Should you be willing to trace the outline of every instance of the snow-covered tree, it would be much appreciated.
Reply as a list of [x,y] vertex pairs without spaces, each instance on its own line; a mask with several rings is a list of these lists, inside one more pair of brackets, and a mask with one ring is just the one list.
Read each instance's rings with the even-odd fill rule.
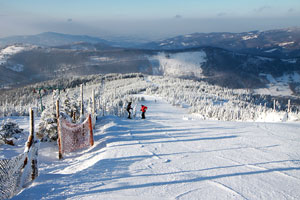
[[14,139],[16,139],[18,134],[22,133],[23,131],[23,129],[19,128],[19,125],[17,123],[10,120],[6,120],[8,121],[2,121],[0,129],[0,144],[2,143],[11,144],[9,145],[14,145]]

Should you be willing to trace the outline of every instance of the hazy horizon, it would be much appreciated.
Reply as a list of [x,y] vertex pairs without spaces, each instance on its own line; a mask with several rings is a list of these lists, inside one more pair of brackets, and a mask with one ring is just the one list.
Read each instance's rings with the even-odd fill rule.
[[80,0],[67,0],[63,1],[55,0],[46,0],[42,1],[34,0],[20,1],[16,0],[4,1],[0,0],[0,28],[1,26],[0,38],[18,35],[28,35],[37,34],[48,31],[76,35],[88,35],[107,39],[121,37],[135,38],[138,40],[156,40],[183,34],[188,34],[196,32],[244,32],[256,30],[267,30],[300,26],[300,1],[292,0],[253,0],[249,1],[227,0],[226,2],[219,0],[210,0],[209,2],[201,0],[189,0],[185,1],[175,0],[154,0],[150,2],[143,2],[136,0],[121,1],[121,0],[104,1],[88,0],[84,1]]

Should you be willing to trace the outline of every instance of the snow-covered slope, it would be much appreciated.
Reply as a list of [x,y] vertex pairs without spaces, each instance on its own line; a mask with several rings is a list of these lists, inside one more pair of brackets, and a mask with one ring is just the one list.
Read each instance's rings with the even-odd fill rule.
[[24,66],[22,64],[6,65],[5,65],[9,59],[11,57],[16,54],[26,50],[30,50],[34,48],[33,46],[23,45],[10,45],[12,46],[8,46],[2,49],[0,49],[0,66],[3,65],[7,68],[16,72],[21,72],[24,70]]
[[203,51],[197,51],[195,52],[185,52],[170,54],[164,52],[160,53],[159,53],[151,58],[150,59],[151,62],[153,66],[152,68],[157,69],[153,71],[155,72],[161,72],[163,75],[177,77],[197,77],[199,78],[203,76],[201,66],[206,62],[207,56],[206,58],[206,53]]
[[276,30],[262,31],[254,31],[238,33],[221,32],[205,33],[196,33],[185,35],[180,35],[176,37],[166,39],[141,45],[144,48],[160,50],[168,50],[181,49],[202,47],[206,46],[217,47],[233,51],[242,53],[246,53],[254,55],[269,56],[278,58],[299,57],[300,39],[299,35],[300,31],[300,27],[293,27],[295,28],[280,29]]
[[138,119],[131,120],[109,117],[100,118],[97,123],[95,131],[95,144],[92,148],[69,154],[62,160],[57,160],[57,146],[46,143],[42,144],[40,154],[39,176],[36,181],[12,200],[59,199],[171,199],[183,200],[206,199],[300,199],[300,162],[299,158],[300,146],[299,123],[245,123],[195,120],[187,114],[185,109],[173,107],[160,98],[145,96],[146,100],[142,103],[148,106],[145,120]]
[[95,74],[118,73],[126,73],[139,72],[147,74],[162,74],[170,76],[190,78],[203,78],[210,83],[226,87],[235,88],[254,88],[265,87],[265,81],[259,75],[259,73],[271,74],[277,77],[287,73],[299,72],[299,64],[300,60],[296,57],[277,59],[267,56],[261,54],[251,55],[243,53],[237,53],[223,49],[211,47],[198,48],[182,50],[160,51],[151,51],[136,49],[131,49],[113,48],[106,45],[83,43],[76,43],[69,45],[65,45],[53,48],[38,48],[27,50],[33,46],[16,45],[7,47],[1,50],[0,55],[0,87],[12,86],[47,80],[59,77],[69,77]]
[[[283,76],[274,78],[272,75],[268,74],[261,74],[261,76],[266,77],[266,78],[269,82],[269,84],[265,85],[268,87],[264,88],[256,89],[254,91],[259,94],[269,95],[278,96],[291,96],[295,93],[291,90],[290,85],[292,83],[300,83],[300,75],[296,72],[292,74],[284,74]],[[297,89],[297,87],[294,89],[299,90],[300,92],[300,89]]]

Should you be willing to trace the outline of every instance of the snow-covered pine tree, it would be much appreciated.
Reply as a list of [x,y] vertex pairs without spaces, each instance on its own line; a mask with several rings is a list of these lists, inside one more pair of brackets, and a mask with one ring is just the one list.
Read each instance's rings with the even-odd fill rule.
[[14,140],[18,137],[15,135],[22,133],[23,131],[23,129],[19,128],[19,125],[15,122],[12,121],[8,119],[9,120],[3,121],[2,121],[0,129],[0,144],[5,143],[5,144],[14,145]]
[[56,112],[52,105],[48,107],[46,107],[46,109],[42,112],[41,117],[41,122],[40,122],[38,127],[37,136],[42,142],[47,141],[56,141],[58,137],[57,132],[57,125]]
[[[58,90],[54,90],[52,96],[52,104],[46,107],[46,109],[42,112],[41,117],[41,121],[39,125],[37,133],[37,137],[41,139],[42,142],[47,141],[51,142],[52,141],[56,141],[58,137],[57,130],[56,106],[56,102],[59,98],[59,92]],[[71,101],[73,100],[68,97],[68,94],[64,94],[66,95],[62,95],[62,100],[63,104],[61,104],[60,111],[60,116],[67,119],[71,122],[71,117],[70,117],[72,109],[74,109],[73,106],[74,103]],[[79,113],[78,116],[79,118]]]

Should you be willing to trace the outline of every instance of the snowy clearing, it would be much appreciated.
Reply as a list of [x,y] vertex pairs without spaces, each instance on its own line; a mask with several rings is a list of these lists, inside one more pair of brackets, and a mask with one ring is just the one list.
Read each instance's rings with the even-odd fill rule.
[[[200,51],[196,52],[192,52],[178,53],[172,54],[160,53],[157,55],[149,58],[151,63],[152,63],[154,68],[159,68],[158,71],[162,72],[164,75],[173,76],[175,77],[182,76],[203,77],[202,70],[202,65],[207,61],[207,57],[205,52],[203,51]],[[188,45],[186,44],[182,44],[183,46]]]
[[[12,57],[14,55],[23,51],[29,50],[35,48],[34,46],[24,46],[10,45],[12,46],[8,46],[2,49],[0,49],[0,65],[2,65],[6,64],[10,57]],[[12,65],[4,66],[7,68],[16,72],[22,72],[24,70],[24,66],[21,64],[14,64],[16,65]]]
[[260,94],[270,95],[279,96],[292,96],[294,95],[292,90],[290,88],[289,84],[294,82],[295,83],[299,83],[300,81],[300,75],[296,72],[292,73],[294,74],[284,74],[283,76],[274,78],[271,74],[260,74],[261,76],[265,76],[269,82],[269,84],[267,84],[267,88],[254,89],[255,93]]
[[245,36],[244,37],[243,35],[242,40],[247,40],[254,39],[258,38],[258,35],[247,35]]
[[294,41],[289,41],[291,42],[286,42],[278,43],[278,46],[283,47],[288,46],[286,45],[291,45],[295,43]]
[[192,116],[187,114],[187,109],[174,107],[168,104],[162,99],[145,95],[146,101],[140,103],[147,105],[146,120],[137,119],[129,120],[124,118],[110,117],[102,117],[97,122],[94,139],[95,145],[88,149],[69,154],[62,160],[57,159],[57,146],[50,143],[42,143],[40,150],[39,176],[33,184],[12,199],[154,199],[293,199],[300,199],[300,123],[258,123],[210,121],[194,120]]
[[11,45],[13,46],[9,46],[1,50],[0,51],[0,65],[2,65],[3,63],[7,63],[6,62],[9,57],[10,56],[11,56],[24,50],[25,48],[26,47]]

